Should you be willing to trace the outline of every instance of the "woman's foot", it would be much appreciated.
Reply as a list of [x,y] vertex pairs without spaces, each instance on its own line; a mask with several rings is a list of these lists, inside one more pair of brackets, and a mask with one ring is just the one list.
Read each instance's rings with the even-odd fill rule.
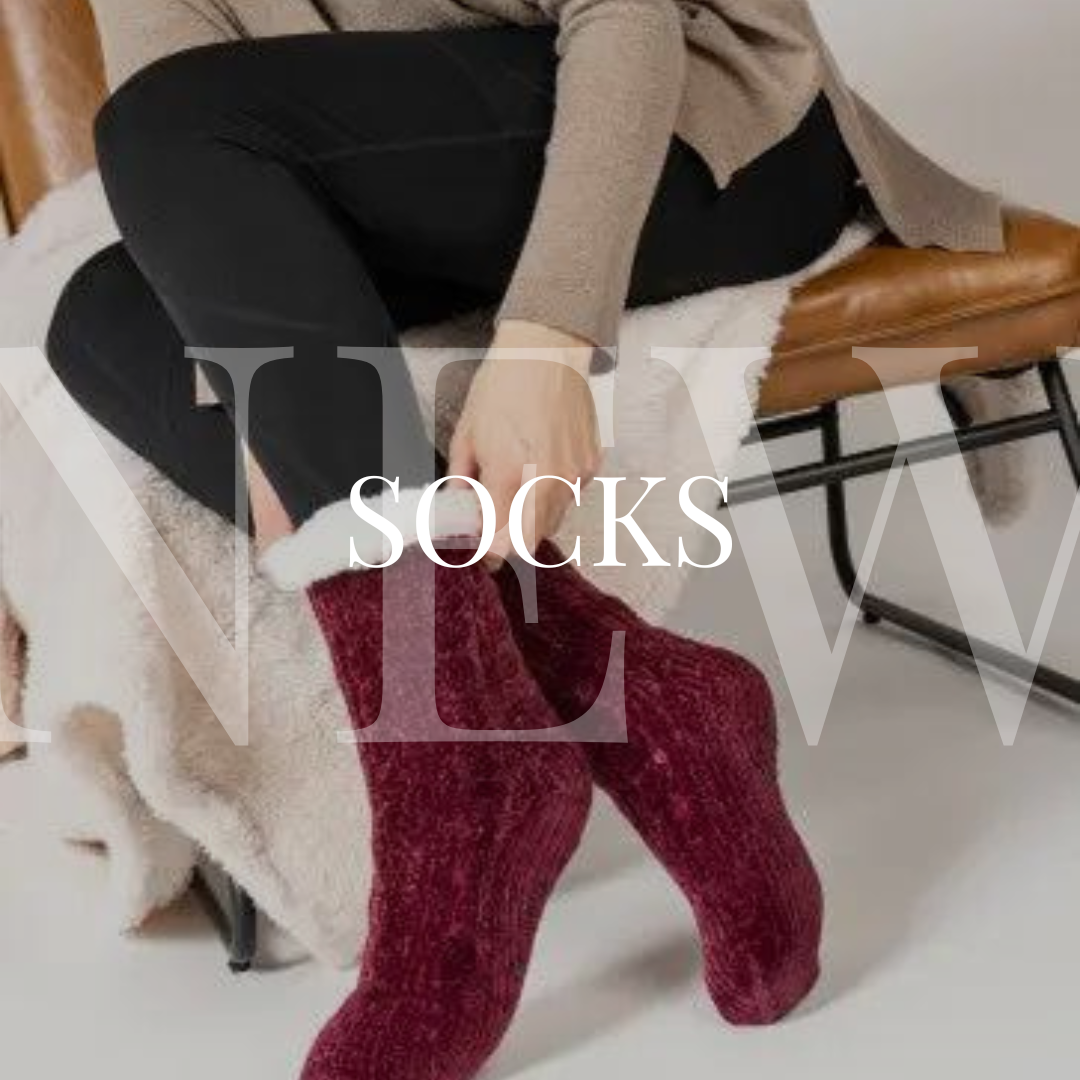
[[[581,748],[566,742],[468,741],[409,741],[429,736],[411,706],[426,699],[416,688],[431,681],[417,648],[383,662],[382,590],[385,582],[404,611],[434,610],[435,628],[418,621],[415,634],[435,633],[435,697],[443,723],[461,730],[552,728],[559,722],[525,667],[489,573],[478,567],[446,569],[435,565],[413,547],[388,571],[345,573],[313,585],[309,591],[355,726],[374,819],[375,882],[371,902],[371,924],[358,987],[319,1036],[304,1070],[306,1080],[469,1080],[496,1050],[516,1010],[539,921],[553,888],[579,842],[590,804],[592,780]],[[364,741],[363,734],[378,718],[377,741]]]
[[[708,988],[719,1011],[734,1024],[762,1024],[777,1021],[803,999],[817,980],[823,901],[818,876],[786,810],[778,783],[774,702],[765,678],[748,662],[727,651],[685,639],[646,624],[623,604],[599,591],[571,567],[536,571],[539,623],[524,622],[520,588],[513,567],[506,566],[497,577],[527,663],[564,722],[572,722],[591,708],[604,684],[613,632],[625,631],[625,715],[628,743],[584,743],[595,777],[683,889],[694,911],[702,937]],[[542,545],[538,561],[557,564],[563,558],[551,545]],[[617,735],[619,716],[606,717]]]

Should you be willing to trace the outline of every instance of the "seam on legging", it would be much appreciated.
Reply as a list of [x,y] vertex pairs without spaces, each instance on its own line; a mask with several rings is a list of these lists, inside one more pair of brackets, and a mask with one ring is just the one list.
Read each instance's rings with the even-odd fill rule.
[[496,133],[486,134],[437,137],[424,137],[397,143],[364,144],[311,157],[312,161],[331,161],[356,155],[382,152],[393,153],[403,153],[423,149],[462,147],[513,141],[546,140],[550,137],[550,129],[505,129]]
[[[448,136],[426,136],[395,142],[359,143],[337,150],[323,152],[317,155],[305,153],[297,154],[295,147],[252,146],[241,134],[215,135],[214,141],[248,153],[265,156],[268,150],[286,167],[307,162],[335,161],[358,155],[384,152],[389,153],[406,153],[418,150],[474,146],[514,141],[547,140],[550,136],[550,128],[505,128],[495,132]],[[265,125],[259,124],[261,132],[272,141],[279,141],[279,134]]]
[[[427,43],[438,51],[452,63],[462,74],[484,104],[489,114],[501,131],[508,131],[520,130],[506,128],[497,110],[486,93],[486,85],[478,79],[475,72],[469,67],[446,39],[438,33],[427,35]],[[553,101],[553,96],[540,93],[538,88],[509,65],[496,57],[494,62],[504,74],[509,76],[532,93],[549,101]],[[550,125],[545,125],[541,130],[546,138],[550,135]]]

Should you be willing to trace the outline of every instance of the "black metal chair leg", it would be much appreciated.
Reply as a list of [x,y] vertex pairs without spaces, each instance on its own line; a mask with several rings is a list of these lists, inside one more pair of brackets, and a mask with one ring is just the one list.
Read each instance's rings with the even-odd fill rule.
[[1044,362],[1038,366],[1050,407],[1055,411],[1060,424],[1059,433],[1062,446],[1076,481],[1080,486],[1080,420],[1062,368],[1058,360]]
[[223,882],[220,891],[211,884],[201,866],[195,872],[193,887],[220,936],[227,950],[229,969],[235,973],[245,973],[251,969],[256,957],[258,942],[258,920],[257,909],[251,897],[235,882],[222,872],[221,878]]
[[[865,597],[863,588],[859,582],[857,570],[851,549],[845,488],[843,480],[835,480],[825,484],[826,494],[827,523],[832,561],[844,592],[854,601],[859,603],[861,616],[866,623],[872,625],[880,622],[880,616],[864,603]],[[839,462],[842,456],[839,410],[835,402],[822,407],[819,414],[823,457],[824,462],[829,465]]]
[[235,973],[244,973],[250,970],[254,962],[257,949],[257,910],[253,900],[239,885],[229,878],[228,885],[229,924],[230,930],[229,953],[229,969]]

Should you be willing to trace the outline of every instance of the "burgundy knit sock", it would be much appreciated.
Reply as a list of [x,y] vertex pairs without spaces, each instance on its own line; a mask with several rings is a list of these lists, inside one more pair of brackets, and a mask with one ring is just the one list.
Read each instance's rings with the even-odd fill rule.
[[[708,989],[720,1012],[734,1023],[761,1024],[775,1021],[795,1007],[817,980],[823,899],[817,874],[784,806],[777,775],[775,718],[772,696],[764,677],[748,662],[727,651],[685,639],[647,624],[620,602],[600,592],[572,567],[536,570],[539,623],[524,623],[519,582],[511,567],[498,574],[504,600],[528,664],[565,723],[580,717],[593,705],[604,682],[613,631],[625,631],[624,681],[628,743],[583,743],[595,777],[683,889],[693,909],[702,937]],[[559,563],[564,557],[549,543],[536,556],[543,563]]]
[[[499,1044],[516,1009],[539,920],[558,877],[578,844],[590,804],[591,778],[581,748],[566,742],[368,742],[359,745],[373,812],[375,873],[370,929],[358,987],[319,1036],[303,1074],[305,1080],[462,1080],[473,1077]],[[435,590],[436,697],[442,722],[453,727],[477,729],[554,727],[559,722],[524,665],[490,575],[480,568],[439,568],[413,548],[387,571],[345,573],[312,586],[309,592],[356,728],[363,729],[378,717],[384,686],[388,705],[407,697],[424,673],[409,670],[409,658],[382,676],[382,575],[397,575],[403,600]],[[408,715],[388,721],[409,726]]]

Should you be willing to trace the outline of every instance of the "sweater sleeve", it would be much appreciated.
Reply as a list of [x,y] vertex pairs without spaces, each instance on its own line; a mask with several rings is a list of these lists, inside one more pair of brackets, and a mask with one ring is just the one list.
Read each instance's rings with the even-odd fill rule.
[[238,28],[232,20],[228,6],[215,0],[90,0],[104,56],[109,89],[115,89],[131,75],[156,60],[187,48],[228,40],[239,36]]
[[102,45],[110,89],[115,89],[132,74],[156,60],[189,48],[246,38],[317,33],[333,28],[320,3],[313,0],[258,0],[254,3],[245,3],[240,0],[90,0]]
[[554,119],[542,183],[527,238],[497,318],[528,320],[562,330],[601,346],[614,346],[640,235],[666,159],[682,99],[686,67],[686,47],[680,11],[674,0],[535,0],[544,11],[559,22],[557,87]]

